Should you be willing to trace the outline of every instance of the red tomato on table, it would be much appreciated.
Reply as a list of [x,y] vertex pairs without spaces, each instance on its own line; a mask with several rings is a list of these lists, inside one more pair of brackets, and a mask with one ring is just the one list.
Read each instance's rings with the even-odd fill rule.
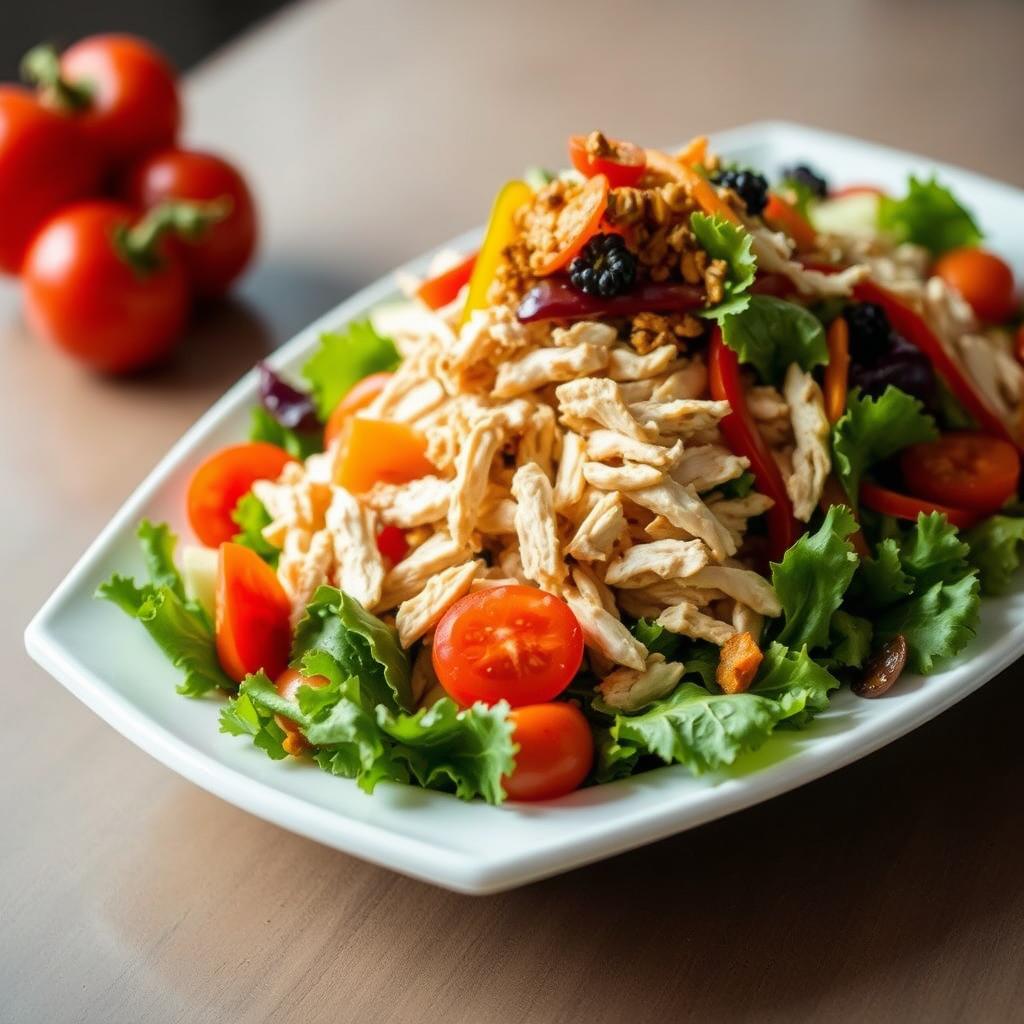
[[233,543],[223,543],[219,550],[215,632],[218,656],[225,673],[239,683],[248,675],[262,670],[273,680],[286,670],[291,645],[290,604],[273,569],[249,548]]
[[194,472],[188,484],[186,503],[189,522],[198,539],[207,546],[214,547],[231,540],[239,529],[230,516],[238,502],[251,488],[254,482],[261,479],[273,480],[278,477],[286,464],[294,459],[282,449],[266,442],[251,442],[229,446],[208,457]]
[[120,250],[116,241],[137,221],[134,209],[119,203],[97,200],[69,206],[49,220],[33,241],[22,266],[27,319],[33,331],[96,370],[114,373],[128,372],[156,362],[170,351],[185,326],[189,307],[189,291],[186,273],[179,257],[164,243],[156,248],[152,265],[137,266]]
[[518,708],[509,715],[515,723],[513,739],[519,746],[514,772],[501,780],[507,796],[514,800],[533,801],[558,798],[578,788],[590,772],[594,756],[593,740],[590,728],[582,712],[570,702],[536,704]]
[[239,171],[224,159],[212,154],[181,149],[168,149],[150,155],[132,169],[124,185],[125,199],[146,210],[166,200],[180,199],[204,202],[227,200],[229,209],[225,217],[210,227],[197,242],[182,242],[180,250],[189,272],[193,287],[199,294],[215,296],[224,293],[248,265],[255,249],[258,231],[256,210],[249,188]]
[[577,619],[564,601],[544,591],[521,585],[508,585],[481,590],[463,597],[449,608],[438,624],[432,648],[433,665],[441,685],[452,698],[465,707],[479,700],[490,705],[504,699],[513,707],[547,701],[566,689],[579,668],[583,653],[583,635]]
[[89,194],[99,183],[100,171],[97,159],[74,118],[46,108],[27,89],[0,86],[0,272],[14,274],[19,272],[32,239],[46,219],[62,207]]

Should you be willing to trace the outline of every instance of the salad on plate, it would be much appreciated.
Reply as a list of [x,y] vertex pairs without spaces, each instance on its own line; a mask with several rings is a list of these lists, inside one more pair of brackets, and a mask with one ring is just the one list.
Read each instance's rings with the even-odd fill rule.
[[676,153],[644,148],[595,133],[570,138],[571,171],[533,170],[499,190],[478,252],[438,254],[426,280],[401,280],[408,298],[324,336],[296,380],[261,365],[250,438],[216,452],[195,468],[184,499],[193,541],[181,547],[167,524],[140,524],[148,581],[115,575],[97,592],[140,622],[179,671],[185,696],[221,695],[220,728],[278,759],[303,758],[370,791],[386,780],[487,800],[543,800],[676,762],[696,773],[724,769],[779,729],[808,728],[842,685],[866,699],[897,691],[903,670],[928,675],[972,639],[982,594],[1007,590],[1024,540],[1024,509],[1018,503],[1024,400],[1019,306],[1009,266],[984,248],[976,220],[938,180],[911,178],[901,196],[865,184],[836,188],[803,163],[772,173],[723,161],[701,136]]

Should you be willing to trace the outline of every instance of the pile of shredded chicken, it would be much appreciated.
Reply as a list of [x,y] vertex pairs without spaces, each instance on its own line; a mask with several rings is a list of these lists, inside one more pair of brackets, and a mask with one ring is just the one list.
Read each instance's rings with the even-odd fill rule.
[[[498,302],[459,325],[462,297],[437,313],[414,303],[379,314],[376,327],[394,339],[404,359],[393,378],[363,416],[406,423],[423,433],[435,473],[405,484],[378,484],[365,493],[352,494],[332,482],[333,449],[287,467],[277,481],[260,481],[252,488],[273,519],[263,535],[281,550],[278,572],[298,620],[318,585],[334,584],[395,625],[403,648],[415,648],[413,690],[423,705],[440,695],[428,652],[434,628],[447,609],[469,592],[510,583],[539,587],[565,599],[582,626],[589,665],[608,704],[626,710],[672,691],[684,668],[649,653],[622,620],[646,617],[677,634],[722,645],[740,633],[758,639],[764,618],[780,615],[779,600],[744,542],[748,521],[769,509],[772,500],[754,490],[737,499],[721,489],[748,469],[748,461],[730,451],[718,427],[730,405],[711,399],[703,356],[674,335],[643,351],[630,343],[630,324],[583,321],[571,325],[521,324],[510,304]],[[783,474],[798,519],[809,520],[831,469],[823,396],[813,377],[794,364],[788,368],[782,390],[748,381],[747,404]],[[881,251],[847,240],[842,255],[855,266],[832,277],[806,269],[794,259],[791,241],[748,218],[760,269],[787,275],[806,299],[847,293],[871,269],[882,283],[914,294],[932,320],[935,283],[909,272],[906,251]],[[970,366],[974,355],[961,304],[943,294],[944,315],[959,317],[955,331],[941,320],[940,332]],[[375,536],[385,525],[402,529],[412,550],[399,564],[388,565],[376,547]],[[1019,404],[1023,390],[1019,366],[985,369],[993,392]]]

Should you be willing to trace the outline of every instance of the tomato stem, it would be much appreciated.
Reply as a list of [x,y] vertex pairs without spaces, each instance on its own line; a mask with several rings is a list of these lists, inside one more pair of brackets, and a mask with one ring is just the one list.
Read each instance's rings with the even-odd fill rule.
[[200,241],[211,227],[229,215],[233,206],[229,197],[222,197],[214,201],[204,202],[181,200],[167,200],[153,207],[133,226],[120,226],[115,233],[114,243],[120,257],[143,276],[158,270],[162,263],[158,247],[163,237],[172,234],[189,242]]
[[64,111],[79,111],[89,107],[93,99],[92,90],[87,83],[73,83],[64,78],[61,73],[59,52],[52,44],[41,44],[34,47],[26,53],[21,62],[20,69],[23,80],[39,88],[48,101],[57,108]]

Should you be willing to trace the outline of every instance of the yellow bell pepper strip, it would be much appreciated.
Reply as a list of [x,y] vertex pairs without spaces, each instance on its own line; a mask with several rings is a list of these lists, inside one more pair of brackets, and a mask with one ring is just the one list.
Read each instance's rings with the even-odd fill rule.
[[513,217],[516,211],[533,197],[533,190],[523,181],[513,180],[503,186],[495,199],[482,246],[477,256],[475,265],[469,281],[469,289],[460,324],[466,323],[474,310],[485,308],[490,287],[495,278],[504,250],[510,243],[514,235]]
[[848,381],[850,361],[848,324],[843,316],[836,316],[829,328],[827,338],[829,360],[824,373],[824,399],[826,415],[830,423],[834,425],[845,412],[848,387]]
[[655,172],[687,185],[696,201],[708,215],[718,215],[735,224],[740,224],[740,218],[719,196],[713,185],[696,170],[660,150],[646,149],[647,167]]

